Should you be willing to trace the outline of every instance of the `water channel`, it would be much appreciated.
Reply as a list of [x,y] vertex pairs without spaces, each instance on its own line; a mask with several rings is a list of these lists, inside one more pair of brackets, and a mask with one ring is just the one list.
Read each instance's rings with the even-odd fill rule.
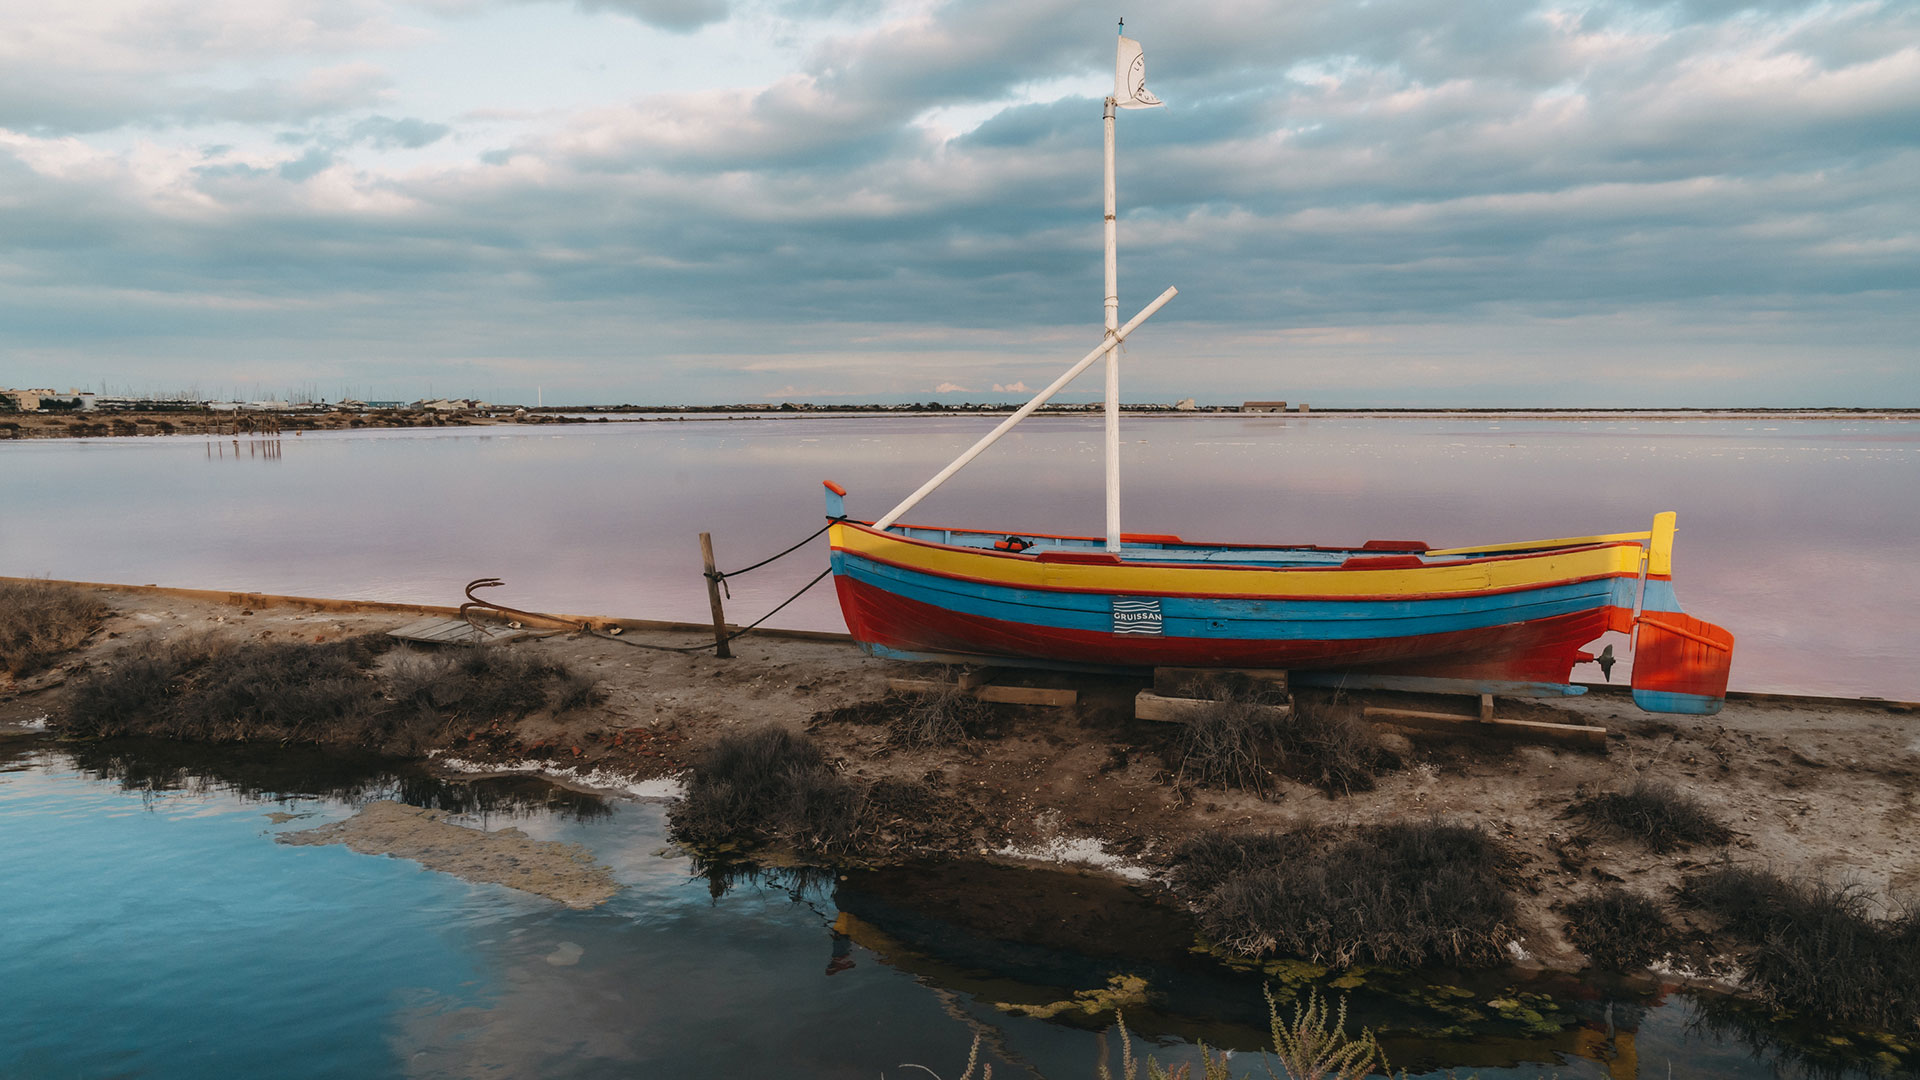
[[[997,1077],[1091,1078],[1102,1061],[1117,1069],[1118,1038],[1107,1015],[1037,1019],[1008,1008],[1062,1001],[1127,974],[1145,980],[1147,1001],[1128,1010],[1135,1051],[1170,1065],[1195,1060],[1198,1039],[1235,1052],[1235,1072],[1260,1075],[1265,1020],[1259,978],[1190,953],[1186,931],[1104,882],[1069,873],[911,868],[892,872],[702,876],[666,840],[661,804],[603,800],[524,779],[449,783],[382,760],[279,750],[238,752],[142,743],[66,746],[18,734],[0,737],[0,997],[0,1075],[11,1077],[641,1077],[715,1074],[816,1079],[926,1076],[908,1062],[956,1078],[976,1035]],[[1382,1030],[1394,1062],[1417,1075],[1502,1077],[1745,1077],[1872,1074],[1834,1054],[1819,1033],[1778,1028],[1726,1004],[1656,987],[1496,972],[1471,976],[1377,974],[1351,993],[1353,1022]],[[398,859],[274,842],[277,834],[339,819],[374,797],[452,810],[464,824],[586,844],[624,886],[608,904],[582,912],[496,885],[474,884]],[[1003,912],[1082,906],[1092,890],[1099,919],[1039,941]]]

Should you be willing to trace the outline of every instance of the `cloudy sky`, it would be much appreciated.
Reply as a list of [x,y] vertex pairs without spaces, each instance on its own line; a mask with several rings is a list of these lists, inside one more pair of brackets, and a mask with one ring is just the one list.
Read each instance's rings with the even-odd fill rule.
[[1204,0],[1128,8],[1051,0],[61,0],[0,0],[0,384],[255,396],[299,388],[327,398],[450,395],[557,402],[1005,400],[1046,382],[1100,339],[1100,99],[1110,91],[1115,18],[1146,46],[1148,84],[1169,106],[1120,116],[1121,317],[1173,284],[1182,294],[1135,337],[1123,365],[1127,400],[1282,398],[1325,405],[1920,405],[1920,3],[1893,2],[1442,0]]

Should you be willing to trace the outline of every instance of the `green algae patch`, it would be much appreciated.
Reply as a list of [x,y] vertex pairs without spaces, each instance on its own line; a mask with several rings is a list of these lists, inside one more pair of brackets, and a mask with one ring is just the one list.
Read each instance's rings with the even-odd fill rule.
[[996,1007],[1004,1011],[1041,1019],[1051,1019],[1062,1015],[1096,1017],[1108,1016],[1132,1007],[1145,1006],[1147,999],[1148,980],[1132,975],[1111,976],[1105,988],[1076,991],[1072,999],[1039,1005],[1025,1005],[1010,1003],[996,1003]]

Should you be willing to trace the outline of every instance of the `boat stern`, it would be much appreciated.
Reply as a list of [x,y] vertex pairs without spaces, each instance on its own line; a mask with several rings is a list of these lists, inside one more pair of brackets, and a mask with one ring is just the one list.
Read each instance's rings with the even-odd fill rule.
[[1735,638],[1727,629],[1684,613],[1673,587],[1671,557],[1677,516],[1669,511],[1656,516],[1646,555],[1646,575],[1637,615],[1633,618],[1634,652],[1631,686],[1636,705],[1647,712],[1707,715],[1718,713],[1724,705]]

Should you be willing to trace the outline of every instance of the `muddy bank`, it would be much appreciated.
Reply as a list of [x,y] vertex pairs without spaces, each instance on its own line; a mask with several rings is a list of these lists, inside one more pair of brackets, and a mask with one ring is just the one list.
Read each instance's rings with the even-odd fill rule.
[[[697,634],[631,630],[620,641],[567,633],[506,646],[516,654],[560,660],[595,679],[605,698],[591,707],[476,725],[449,720],[432,731],[423,750],[466,769],[550,770],[590,786],[619,790],[677,775],[724,735],[771,725],[810,736],[837,772],[869,790],[882,783],[899,797],[875,829],[898,858],[956,858],[1013,866],[1032,859],[1076,862],[1110,876],[1164,874],[1180,847],[1199,836],[1307,829],[1344,830],[1440,817],[1485,830],[1506,851],[1505,877],[1515,898],[1515,955],[1528,965],[1575,970],[1589,960],[1567,935],[1568,907],[1616,886],[1650,897],[1673,922],[1678,948],[1669,965],[1709,976],[1732,969],[1732,950],[1717,921],[1680,901],[1687,878],[1724,863],[1859,885],[1881,904],[1920,890],[1920,727],[1909,708],[1897,704],[1734,700],[1715,718],[1651,718],[1619,695],[1499,704],[1502,716],[1607,727],[1604,751],[1471,740],[1414,742],[1365,789],[1339,795],[1295,775],[1275,774],[1265,796],[1181,780],[1175,725],[1135,720],[1128,705],[1143,681],[1075,681],[1080,704],[1066,709],[998,705],[966,741],[948,746],[906,746],[890,733],[886,680],[911,671],[866,658],[843,642],[751,635],[736,642],[732,661],[634,646],[698,644]],[[0,725],[58,716],[75,681],[127,662],[160,643],[196,633],[250,643],[325,643],[390,629],[411,619],[407,612],[268,608],[138,590],[101,592],[114,613],[80,649],[30,678],[0,681]],[[1574,812],[1575,807],[1640,777],[1682,788],[1728,829],[1724,842],[1683,844],[1664,851]]]
[[406,411],[291,413],[243,413],[184,410],[0,413],[0,438],[86,438],[179,435],[239,436],[248,438],[298,434],[308,431],[456,426],[481,426],[499,423],[536,423],[555,422],[547,416],[497,417],[481,414]]
[[589,908],[605,902],[619,890],[608,867],[596,863],[591,852],[576,844],[534,840],[513,826],[490,832],[452,824],[442,811],[420,808],[389,800],[371,802],[352,818],[311,829],[278,834],[277,843],[299,846],[342,844],[359,853],[385,855],[418,862],[424,867],[476,882],[492,883],[543,896],[573,908]]

